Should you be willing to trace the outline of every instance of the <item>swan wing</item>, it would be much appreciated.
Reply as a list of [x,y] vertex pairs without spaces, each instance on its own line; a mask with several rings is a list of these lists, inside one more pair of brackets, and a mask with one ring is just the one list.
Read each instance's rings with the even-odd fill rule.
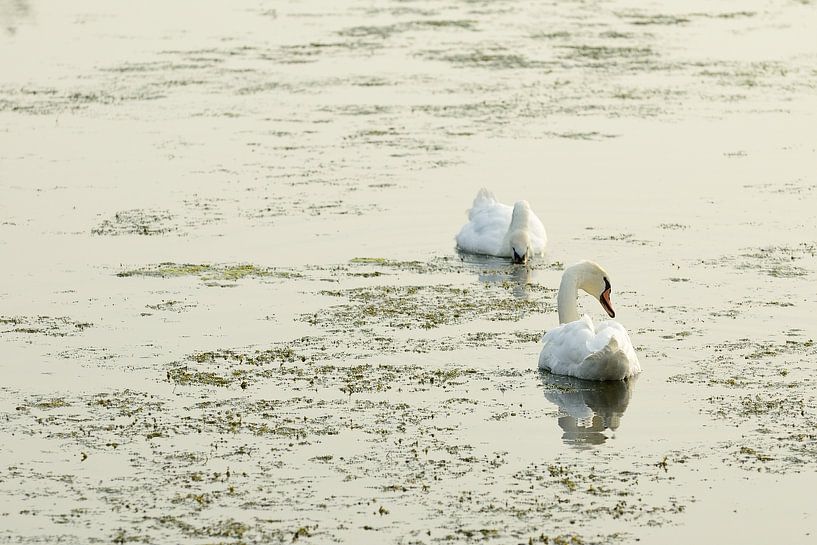
[[594,337],[588,344],[589,353],[577,371],[579,378],[592,378],[596,380],[619,380],[633,376],[641,371],[640,364],[627,331],[620,323],[610,320],[598,324]]
[[620,380],[634,375],[640,372],[641,368],[626,329],[616,321],[604,321],[595,328],[589,316],[585,315],[579,320],[565,324],[547,333],[543,338],[543,346],[539,361],[539,368],[549,370],[554,373],[567,375],[582,379],[593,380]]
[[483,187],[478,192],[473,202],[472,207],[468,212],[468,219],[473,220],[475,215],[476,215],[481,211],[485,209],[490,208],[498,202],[492,192]]
[[499,256],[510,256],[510,248],[503,250],[502,244],[510,224],[513,208],[507,205],[497,202],[491,193],[482,188],[475,199],[473,206],[469,211],[469,222],[464,225],[456,237],[457,246],[462,250],[472,253],[485,254]]
[[572,371],[578,367],[589,354],[588,344],[594,337],[595,331],[589,316],[585,315],[581,319],[561,325],[547,332],[542,339],[543,346],[539,360],[539,368],[551,371],[556,374],[575,376]]

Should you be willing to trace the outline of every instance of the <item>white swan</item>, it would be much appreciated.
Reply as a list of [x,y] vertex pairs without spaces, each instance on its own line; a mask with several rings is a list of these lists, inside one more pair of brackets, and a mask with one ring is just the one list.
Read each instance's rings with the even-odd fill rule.
[[566,269],[563,274],[557,298],[560,326],[549,331],[542,338],[543,346],[539,359],[539,368],[558,374],[589,380],[621,380],[639,373],[641,368],[627,331],[620,323],[611,320],[603,322],[595,326],[589,316],[585,315],[579,318],[577,304],[578,288],[597,298],[610,317],[616,317],[610,300],[611,288],[609,276],[598,264],[590,261],[583,261]]
[[498,202],[490,191],[482,187],[478,193],[468,214],[469,222],[462,227],[456,237],[457,247],[466,252],[503,257],[511,257],[514,263],[521,263],[527,261],[529,255],[542,254],[547,240],[544,226],[531,209],[527,201],[519,201],[512,207]]

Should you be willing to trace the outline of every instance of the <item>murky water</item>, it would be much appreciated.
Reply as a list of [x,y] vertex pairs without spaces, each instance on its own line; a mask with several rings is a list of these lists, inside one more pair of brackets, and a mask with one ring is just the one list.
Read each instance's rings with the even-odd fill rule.
[[[817,530],[813,491],[817,485],[816,219],[817,8],[810,2],[561,2],[472,1],[127,3],[0,0],[0,340],[0,538],[1,542],[288,543],[430,543],[445,542],[550,543],[811,542]],[[590,384],[540,374],[536,369],[539,337],[556,323],[555,295],[563,265],[585,258],[600,261],[611,274],[618,318],[630,330],[645,372],[630,383]],[[490,187],[503,202],[526,197],[549,229],[548,254],[528,268],[457,254],[452,240],[480,186]],[[599,304],[582,297],[581,308],[600,318]]]

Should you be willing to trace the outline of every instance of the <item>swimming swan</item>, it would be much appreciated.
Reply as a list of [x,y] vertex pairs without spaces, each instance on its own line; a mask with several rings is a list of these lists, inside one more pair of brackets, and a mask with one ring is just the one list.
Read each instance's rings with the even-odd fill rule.
[[616,321],[605,321],[595,326],[587,314],[579,318],[577,304],[578,289],[582,289],[597,298],[609,316],[616,317],[610,300],[611,288],[609,276],[598,264],[590,261],[583,261],[566,269],[563,274],[557,298],[560,326],[549,331],[542,338],[543,346],[540,354],[538,367],[556,374],[565,375],[588,380],[619,380],[636,375],[642,370],[626,329]]
[[468,214],[469,222],[462,227],[456,238],[457,246],[465,252],[503,257],[511,257],[514,263],[525,263],[529,256],[543,253],[547,240],[544,226],[531,209],[527,201],[519,201],[512,207],[498,202],[490,191],[482,187],[478,193]]

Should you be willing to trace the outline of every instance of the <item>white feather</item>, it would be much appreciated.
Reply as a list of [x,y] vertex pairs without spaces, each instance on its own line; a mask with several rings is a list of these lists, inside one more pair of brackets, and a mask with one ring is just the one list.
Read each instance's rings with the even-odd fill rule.
[[[478,193],[468,214],[469,222],[462,227],[456,238],[457,246],[465,252],[503,257],[512,257],[512,249],[509,242],[514,207],[497,202],[493,194],[483,187]],[[528,233],[531,251],[535,254],[542,254],[547,241],[545,229],[542,223],[534,213],[528,208],[527,223],[519,227]]]
[[604,321],[595,327],[589,316],[585,315],[578,320],[561,325],[547,332],[542,338],[543,346],[540,354],[538,367],[556,374],[565,375],[588,380],[621,380],[640,373],[641,367],[627,331],[622,325],[614,321]]

